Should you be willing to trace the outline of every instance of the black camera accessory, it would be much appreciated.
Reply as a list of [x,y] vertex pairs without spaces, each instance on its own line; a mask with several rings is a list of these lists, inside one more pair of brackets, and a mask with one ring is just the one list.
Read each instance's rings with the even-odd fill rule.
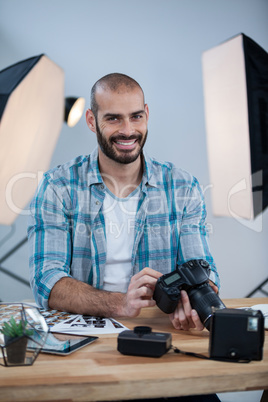
[[248,309],[249,310],[233,309],[224,308],[213,311],[211,319],[211,328],[209,342],[209,356],[191,352],[183,351],[172,345],[172,337],[170,333],[156,332],[152,332],[151,328],[146,326],[135,327],[134,331],[128,330],[121,332],[118,336],[118,351],[126,355],[133,355],[151,357],[159,357],[166,353],[171,349],[176,353],[181,353],[190,356],[210,360],[240,363],[248,363],[253,360],[262,360],[265,334],[264,327],[264,317],[261,311]]
[[211,328],[209,342],[209,357],[201,354],[183,351],[173,346],[172,347],[175,353],[181,353],[190,356],[210,360],[239,363],[248,363],[254,360],[262,360],[263,354],[263,347],[265,335],[264,324],[264,317],[261,311],[257,310],[252,310],[230,309],[225,308],[221,310],[215,310],[212,315],[211,322]]
[[191,305],[197,312],[204,326],[209,330],[210,326],[210,318],[212,314],[212,306],[219,309],[225,308],[225,306],[219,297],[213,290],[209,283],[210,268],[207,261],[201,259],[199,260],[191,260],[181,265],[174,271],[160,277],[157,281],[154,292],[153,298],[156,302],[157,306],[164,312],[168,314],[174,312],[181,297],[181,290],[187,291]]
[[209,348],[210,358],[223,358],[231,360],[262,360],[264,337],[264,317],[260,310],[227,309],[221,310],[217,310],[212,314]]
[[117,348],[120,353],[127,355],[133,355],[151,357],[159,357],[168,352],[171,347],[172,338],[171,333],[153,332],[150,327],[144,326],[136,326],[133,331],[131,330],[126,330],[118,334],[118,344]]

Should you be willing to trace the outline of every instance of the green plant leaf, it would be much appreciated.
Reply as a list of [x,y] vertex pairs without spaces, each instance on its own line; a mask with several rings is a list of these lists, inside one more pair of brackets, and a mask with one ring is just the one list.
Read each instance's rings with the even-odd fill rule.
[[24,334],[28,335],[32,335],[34,331],[26,329],[27,323],[27,321],[24,321],[24,322],[21,320],[18,322],[15,321],[14,317],[11,317],[9,321],[5,322],[0,330],[1,333],[9,337],[18,337],[23,335]]

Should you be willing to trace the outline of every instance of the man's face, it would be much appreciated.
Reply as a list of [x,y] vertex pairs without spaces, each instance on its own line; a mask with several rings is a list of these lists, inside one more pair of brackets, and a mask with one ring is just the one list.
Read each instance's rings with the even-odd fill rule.
[[146,141],[147,135],[148,106],[144,104],[144,100],[142,92],[138,87],[128,91],[125,86],[117,91],[106,90],[100,89],[96,95],[96,99],[98,106],[97,118],[95,120],[95,129],[99,146],[103,154],[114,161],[123,164],[128,164],[134,162],[139,156]]

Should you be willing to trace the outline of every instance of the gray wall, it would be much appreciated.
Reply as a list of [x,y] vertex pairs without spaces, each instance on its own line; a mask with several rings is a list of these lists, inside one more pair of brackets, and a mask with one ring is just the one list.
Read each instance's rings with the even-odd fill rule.
[[[65,70],[65,96],[77,95],[84,96],[89,104],[89,92],[93,83],[104,74],[117,71],[133,76],[143,86],[150,109],[149,137],[146,149],[152,155],[161,160],[169,160],[193,173],[199,180],[205,191],[208,214],[208,223],[211,229],[210,242],[222,281],[221,297],[243,297],[268,275],[267,262],[268,215],[266,211],[258,221],[236,221],[231,218],[215,218],[212,214],[210,196],[210,183],[207,160],[201,61],[202,52],[239,33],[243,32],[268,50],[268,0],[75,0],[0,0],[0,69],[25,58],[44,53]],[[90,153],[96,143],[94,134],[90,132],[83,117],[78,125],[71,129],[64,125],[51,162],[51,166],[62,163],[80,154]],[[32,298],[31,291],[0,273],[0,299],[10,301]],[[28,251],[26,245],[2,265],[23,277],[28,278]],[[0,257],[25,236],[28,218],[20,216],[15,223],[16,233],[1,246]],[[0,225],[0,241],[11,231],[10,227]]]

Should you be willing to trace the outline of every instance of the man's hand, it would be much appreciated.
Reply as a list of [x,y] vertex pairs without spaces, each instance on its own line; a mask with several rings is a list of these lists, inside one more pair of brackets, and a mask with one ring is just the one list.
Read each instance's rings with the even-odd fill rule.
[[147,267],[132,277],[126,294],[124,299],[122,315],[129,317],[135,317],[139,315],[141,309],[145,307],[151,307],[155,306],[156,302],[152,298],[157,280],[163,274],[159,272]]
[[[197,310],[192,309],[188,295],[186,291],[182,290],[181,293],[181,298],[176,309],[173,313],[169,315],[171,321],[174,327],[179,330],[188,330],[192,328],[196,328],[197,330],[202,331],[204,327],[196,311]],[[216,285],[210,281],[209,282],[215,293],[218,293],[218,289]]]
[[61,279],[55,284],[50,293],[49,302],[49,308],[80,314],[108,317],[136,317],[140,312],[143,307],[150,307],[156,304],[152,297],[157,280],[162,274],[150,268],[145,268],[132,277],[126,294],[99,290],[87,284],[70,277],[65,277]]

